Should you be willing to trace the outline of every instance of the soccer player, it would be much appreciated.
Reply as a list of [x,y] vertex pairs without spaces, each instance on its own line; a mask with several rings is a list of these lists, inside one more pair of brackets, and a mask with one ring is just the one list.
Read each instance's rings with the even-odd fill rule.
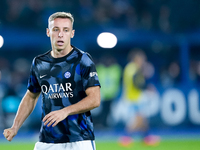
[[[149,133],[149,129],[148,118],[144,115],[147,113],[148,107],[148,101],[151,100],[147,98],[151,95],[147,95],[148,92],[154,93],[155,89],[152,85],[148,85],[147,81],[148,77],[152,76],[151,71],[148,71],[152,68],[149,68],[147,60],[146,55],[142,49],[137,48],[132,50],[131,51],[128,55],[129,59],[130,62],[125,66],[123,77],[123,102],[126,107],[127,112],[127,116],[123,116],[128,119],[127,120],[125,124],[125,128],[127,132],[128,136],[132,134],[136,131],[141,131],[143,140],[146,145],[157,145],[161,139],[157,136],[152,135]],[[125,136],[120,139],[120,143],[125,146],[128,146],[132,140],[131,139],[131,138]]]
[[71,45],[71,40],[74,36],[74,31],[73,26],[74,18],[70,13],[62,12],[56,12],[50,16],[48,21],[47,36],[50,38],[52,49],[44,54],[38,56],[34,58],[31,68],[27,91],[22,99],[15,118],[12,127],[4,130],[4,136],[10,142],[16,134],[23,123],[33,110],[41,92],[42,95],[42,120],[39,138],[39,142],[36,143],[34,150],[85,150],[95,150],[95,139],[93,129],[93,124],[90,111],[100,105],[100,85],[95,65],[91,57],[88,53],[82,51]]

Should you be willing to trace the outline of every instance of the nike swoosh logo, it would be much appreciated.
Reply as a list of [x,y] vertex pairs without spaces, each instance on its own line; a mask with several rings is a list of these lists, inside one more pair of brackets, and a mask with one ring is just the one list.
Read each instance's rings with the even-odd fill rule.
[[48,75],[46,74],[39,77],[42,78]]

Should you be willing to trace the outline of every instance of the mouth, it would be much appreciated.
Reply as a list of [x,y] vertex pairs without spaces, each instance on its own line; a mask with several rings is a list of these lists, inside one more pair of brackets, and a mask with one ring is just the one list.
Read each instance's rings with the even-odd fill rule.
[[62,46],[64,43],[64,41],[60,40],[58,40],[57,43],[58,46]]

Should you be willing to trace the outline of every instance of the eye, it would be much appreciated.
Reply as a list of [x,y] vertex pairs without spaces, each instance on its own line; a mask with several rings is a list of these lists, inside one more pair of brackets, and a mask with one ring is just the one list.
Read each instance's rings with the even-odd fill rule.
[[68,29],[63,30],[66,32],[68,32]]
[[58,31],[58,28],[54,28],[53,31]]

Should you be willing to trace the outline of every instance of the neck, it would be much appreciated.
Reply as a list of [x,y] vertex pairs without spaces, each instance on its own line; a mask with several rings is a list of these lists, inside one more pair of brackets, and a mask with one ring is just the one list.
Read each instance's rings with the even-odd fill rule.
[[51,52],[52,57],[56,58],[60,58],[65,56],[73,50],[71,49],[73,49],[71,45],[70,46],[70,47],[66,49],[61,50],[53,49]]

